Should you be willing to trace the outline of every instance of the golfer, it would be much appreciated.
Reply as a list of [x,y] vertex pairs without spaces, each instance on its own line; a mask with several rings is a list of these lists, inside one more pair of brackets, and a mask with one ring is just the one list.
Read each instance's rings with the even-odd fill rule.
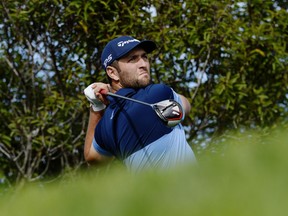
[[[194,154],[186,140],[183,127],[180,123],[172,127],[168,127],[151,107],[120,98],[113,97],[105,95],[103,92],[110,92],[152,104],[168,99],[172,99],[181,104],[184,110],[183,119],[189,112],[191,107],[187,99],[183,96],[177,93],[170,87],[163,84],[152,84],[150,74],[150,65],[148,57],[149,53],[156,49],[156,44],[152,41],[147,40],[141,41],[129,36],[121,36],[110,41],[105,47],[101,56],[102,67],[106,72],[108,79],[108,83],[95,82],[87,88],[85,94],[91,103],[89,120],[84,149],[84,155],[87,162],[106,162],[114,158],[121,160],[131,172],[137,172],[149,169],[169,169],[182,164],[191,164],[196,161]],[[90,88],[92,95],[87,93]]]

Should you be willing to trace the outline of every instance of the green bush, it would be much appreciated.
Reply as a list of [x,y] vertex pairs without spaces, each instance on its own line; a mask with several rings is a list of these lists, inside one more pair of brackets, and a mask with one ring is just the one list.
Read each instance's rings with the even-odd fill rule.
[[243,134],[230,134],[230,138],[225,141],[225,150],[222,155],[218,154],[200,157],[197,165],[190,167],[185,167],[161,173],[144,173],[137,175],[133,175],[118,167],[111,168],[108,172],[97,173],[94,169],[84,173],[80,173],[47,185],[27,185],[18,191],[7,193],[0,198],[0,211],[2,216],[28,215],[32,216],[45,215],[65,216],[82,215],[117,215],[121,216],[148,215],[202,215],[255,216],[285,215],[288,209],[286,201],[287,197],[286,185],[288,180],[287,167],[288,163],[287,156],[288,147],[287,142],[287,130],[282,131],[278,130],[273,132],[271,136],[251,132]]

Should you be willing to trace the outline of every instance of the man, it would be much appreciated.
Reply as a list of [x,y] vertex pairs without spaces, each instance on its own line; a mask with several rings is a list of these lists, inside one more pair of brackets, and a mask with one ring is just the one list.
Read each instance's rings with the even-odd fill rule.
[[[109,84],[97,82],[90,85],[84,92],[91,104],[89,122],[85,140],[84,155],[87,162],[103,162],[108,161],[115,157],[123,161],[128,168],[134,172],[152,168],[159,169],[166,169],[181,164],[193,163],[195,159],[194,153],[185,138],[185,134],[181,123],[172,128],[164,124],[151,107],[140,104],[116,97],[106,96],[103,92],[110,92],[142,101],[153,104],[163,100],[172,99],[180,103],[187,114],[190,112],[191,107],[187,99],[166,85],[160,84],[151,84],[150,71],[150,65],[147,54],[156,49],[156,43],[147,40],[141,41],[129,36],[121,36],[110,41],[103,50],[101,57],[102,67],[106,71],[109,82]],[[87,94],[90,88],[92,95]]]

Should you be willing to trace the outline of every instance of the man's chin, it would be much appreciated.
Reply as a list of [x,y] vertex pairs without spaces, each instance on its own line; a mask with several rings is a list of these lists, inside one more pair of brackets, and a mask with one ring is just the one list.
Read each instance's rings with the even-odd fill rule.
[[142,88],[147,86],[152,83],[151,82],[151,81],[150,77],[146,79],[142,79],[135,81],[137,82],[129,83],[122,83],[122,86],[125,88]]
[[145,87],[151,83],[150,77],[146,79],[141,79],[138,83],[140,88],[141,87]]

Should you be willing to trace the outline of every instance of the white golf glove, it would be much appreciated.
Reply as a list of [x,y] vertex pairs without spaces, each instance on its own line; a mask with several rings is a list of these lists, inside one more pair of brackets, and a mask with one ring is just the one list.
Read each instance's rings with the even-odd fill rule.
[[106,108],[106,105],[101,102],[101,101],[97,99],[94,93],[94,91],[92,87],[93,84],[90,85],[86,88],[84,89],[84,93],[86,97],[90,102],[91,108],[92,106],[93,111],[100,111]]

